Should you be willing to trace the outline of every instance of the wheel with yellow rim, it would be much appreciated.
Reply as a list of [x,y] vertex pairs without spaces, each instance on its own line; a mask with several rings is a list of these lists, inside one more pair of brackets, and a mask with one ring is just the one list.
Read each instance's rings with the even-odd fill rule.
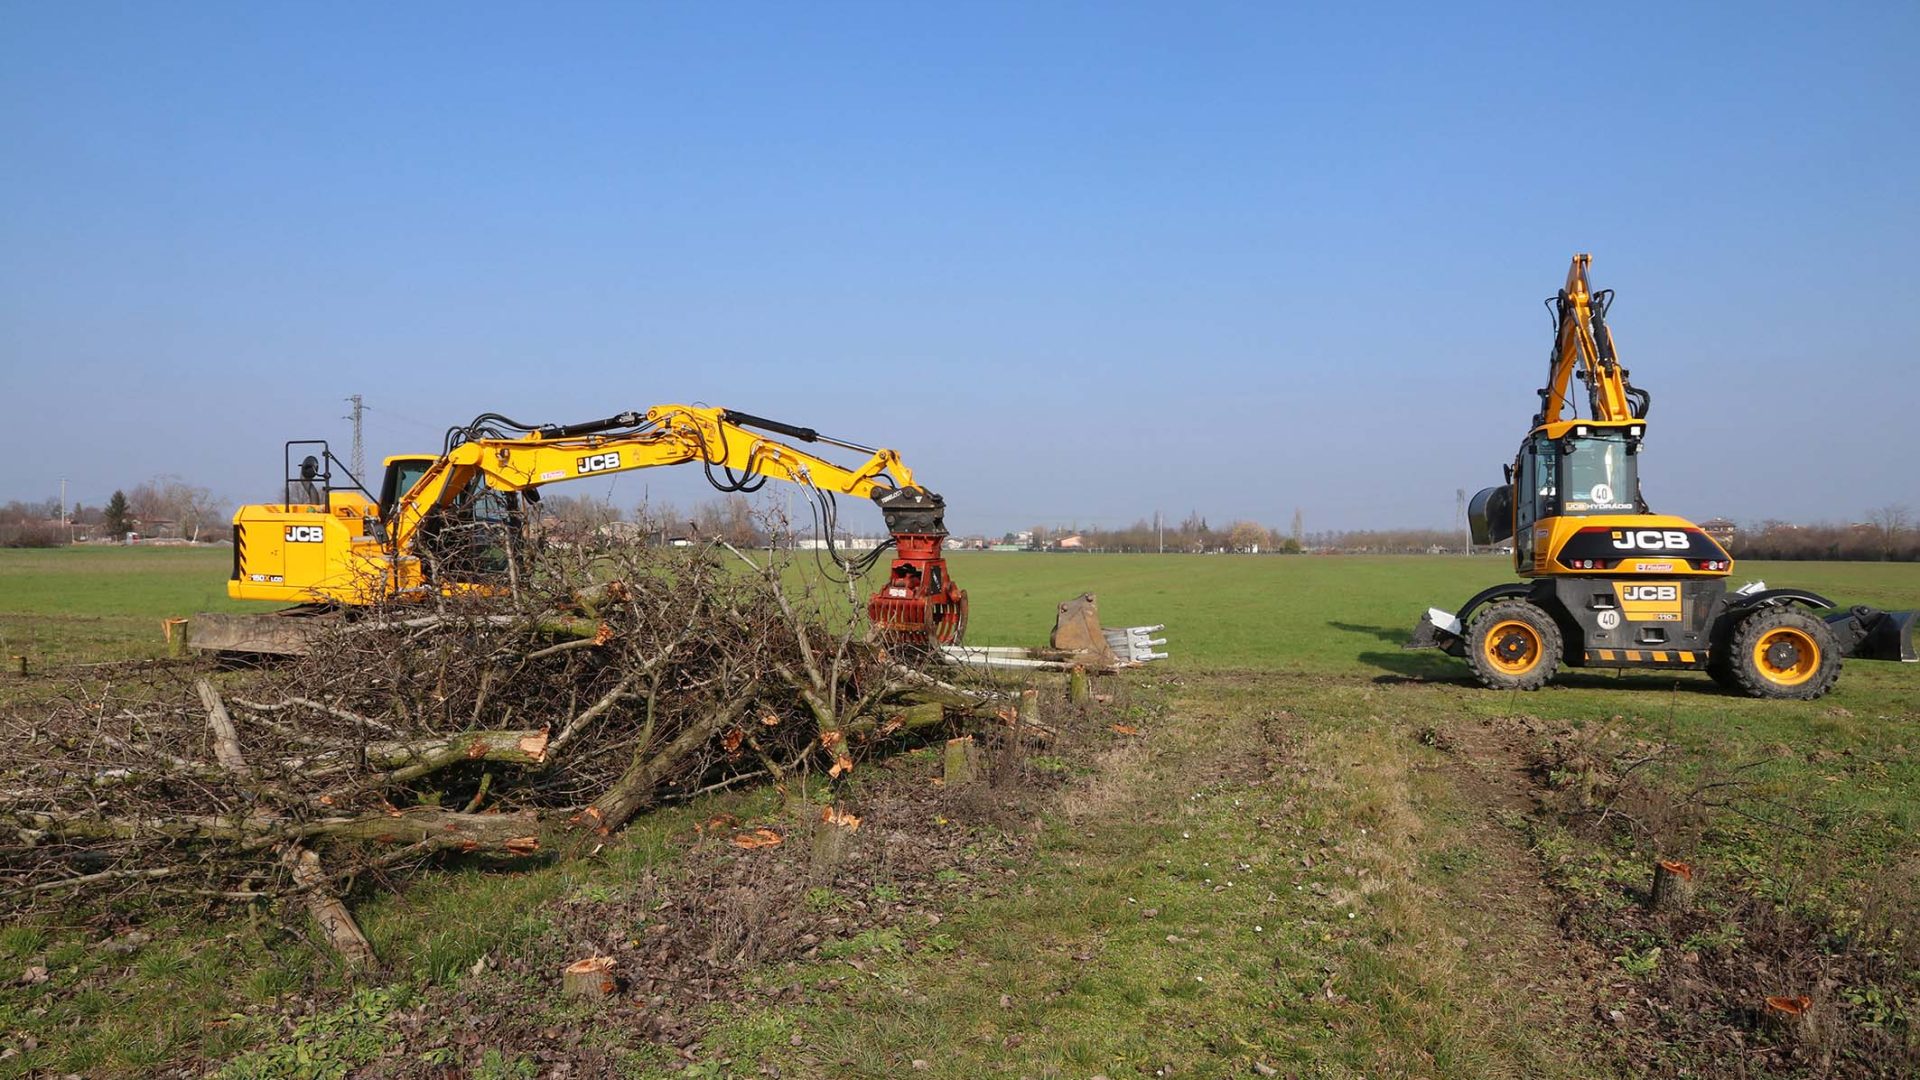
[[1729,640],[1727,662],[1739,690],[1752,697],[1809,700],[1825,695],[1837,681],[1842,661],[1828,625],[1815,616],[1797,608],[1768,606],[1749,614],[1734,628]]
[[1492,689],[1537,690],[1552,678],[1561,663],[1563,649],[1561,631],[1545,611],[1525,600],[1509,600],[1487,605],[1473,619],[1467,631],[1466,657],[1479,683]]

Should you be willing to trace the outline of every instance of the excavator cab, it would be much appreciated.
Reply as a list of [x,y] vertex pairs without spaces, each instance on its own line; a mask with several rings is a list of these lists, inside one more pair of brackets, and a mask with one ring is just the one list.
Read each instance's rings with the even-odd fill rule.
[[1556,423],[1535,430],[1522,445],[1514,464],[1507,469],[1508,484],[1478,492],[1468,508],[1473,542],[1486,545],[1513,538],[1516,569],[1525,575],[1536,568],[1538,542],[1554,531],[1537,527],[1560,518],[1643,514],[1648,511],[1640,496],[1637,461],[1645,424],[1586,421]]
[[438,459],[431,455],[401,455],[387,458],[384,464],[384,475],[378,502],[380,518],[383,523],[391,520],[400,497],[413,488]]

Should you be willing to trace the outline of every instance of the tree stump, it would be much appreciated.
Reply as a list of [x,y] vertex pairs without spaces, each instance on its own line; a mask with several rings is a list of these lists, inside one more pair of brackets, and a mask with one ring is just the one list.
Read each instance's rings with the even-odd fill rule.
[[846,856],[861,820],[858,816],[828,806],[823,808],[812,828],[810,878],[817,881],[829,878]]
[[1038,693],[1037,689],[1030,688],[1021,691],[1020,700],[1018,708],[1018,716],[1022,725],[1034,727],[1041,727],[1041,720]]
[[1694,872],[1688,863],[1675,860],[1660,860],[1655,863],[1653,882],[1650,897],[1650,906],[1655,912],[1678,913],[1688,911],[1691,907],[1695,890]]
[[165,653],[170,658],[184,658],[187,654],[189,639],[189,620],[183,617],[169,617],[162,622],[165,645]]
[[1776,1033],[1783,1042],[1801,1046],[1812,1046],[1817,1044],[1820,1034],[1813,999],[1804,995],[1790,996],[1773,996],[1765,998],[1762,1010],[1763,1020],[1768,1028]]
[[1087,703],[1091,697],[1089,677],[1084,669],[1076,667],[1069,674],[1069,699],[1072,703],[1079,704]]
[[28,657],[25,655],[12,655],[9,660],[9,665],[17,675],[23,677],[28,674]]
[[612,973],[616,961],[611,957],[599,956],[582,959],[571,964],[562,971],[562,991],[564,997],[603,1000],[613,995],[618,985]]
[[947,740],[944,764],[945,783],[949,787],[960,787],[969,785],[979,780],[980,768],[980,751],[971,734]]

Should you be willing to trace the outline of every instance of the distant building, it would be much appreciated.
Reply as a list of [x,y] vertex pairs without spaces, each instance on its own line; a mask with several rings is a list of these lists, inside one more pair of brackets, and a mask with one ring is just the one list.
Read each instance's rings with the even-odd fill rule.
[[640,524],[624,521],[612,521],[598,527],[594,534],[600,539],[608,541],[626,543],[644,540],[648,531]]
[[[833,544],[834,549],[849,551],[869,551],[881,545],[884,539],[876,537],[843,536],[834,537]],[[793,545],[797,550],[822,550],[828,547],[826,540],[817,536],[795,538]]]
[[1059,539],[1056,546],[1061,549],[1084,549],[1086,545],[1081,535],[1075,534]]
[[1718,517],[1702,522],[1701,528],[1724,548],[1730,549],[1734,541],[1737,527],[1733,521],[1722,517]]

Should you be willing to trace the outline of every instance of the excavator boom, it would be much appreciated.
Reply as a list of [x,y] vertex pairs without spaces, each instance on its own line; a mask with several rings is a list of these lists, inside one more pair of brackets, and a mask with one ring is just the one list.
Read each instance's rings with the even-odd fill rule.
[[1583,253],[1574,255],[1564,285],[1552,301],[1556,329],[1547,387],[1540,390],[1541,409],[1534,419],[1534,427],[1557,423],[1571,403],[1571,383],[1576,374],[1584,382],[1589,404],[1588,418],[1605,422],[1644,419],[1651,396],[1629,385],[1627,370],[1619,363],[1605,313],[1613,298],[1611,289],[1594,294],[1588,276],[1592,255]]

